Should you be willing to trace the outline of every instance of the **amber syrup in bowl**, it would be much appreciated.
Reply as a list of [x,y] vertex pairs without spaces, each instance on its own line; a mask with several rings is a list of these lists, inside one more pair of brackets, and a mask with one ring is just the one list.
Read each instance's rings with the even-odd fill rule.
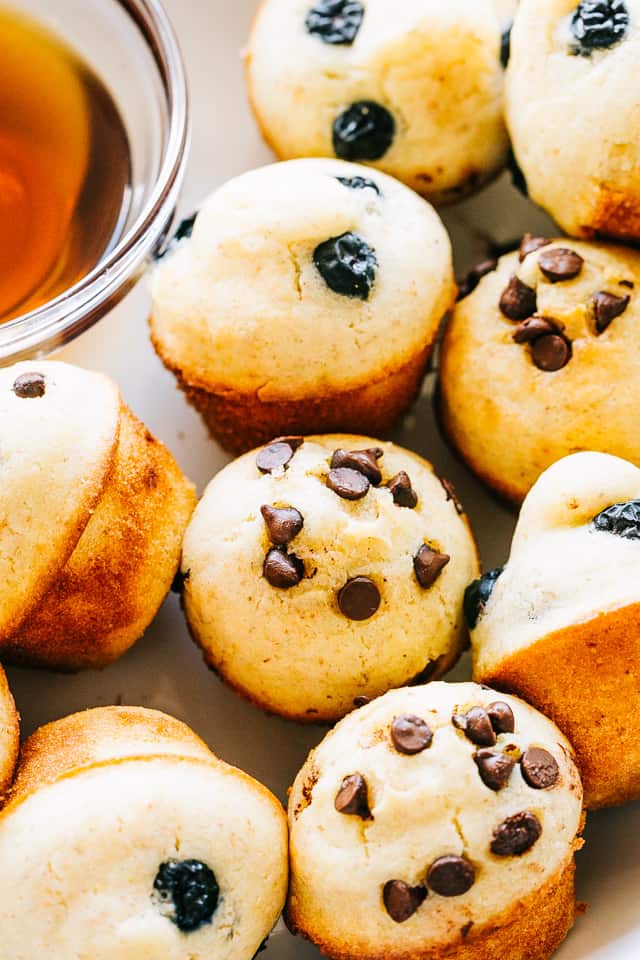
[[86,64],[53,33],[16,11],[0,8],[0,322],[30,311],[55,297],[88,273],[120,237],[130,195],[129,143],[120,113],[107,89]]

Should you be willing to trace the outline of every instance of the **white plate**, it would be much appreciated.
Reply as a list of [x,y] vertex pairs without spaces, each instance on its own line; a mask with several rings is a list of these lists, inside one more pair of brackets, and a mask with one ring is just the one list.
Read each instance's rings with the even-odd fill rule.
[[[226,760],[248,771],[269,786],[282,800],[309,748],[321,738],[322,732],[267,717],[228,691],[205,667],[186,630],[176,597],[170,596],[144,639],[116,665],[101,673],[87,673],[74,677],[17,669],[8,671],[27,735],[39,724],[86,707],[115,703],[153,706],[185,720]],[[187,215],[211,189],[229,177],[272,159],[261,143],[247,105],[240,56],[258,0],[166,0],[179,34],[190,76],[193,111],[193,150],[181,210]],[[177,456],[185,472],[202,488],[227,459],[207,437],[199,418],[187,405],[152,350],[147,337],[148,294],[143,284],[109,317],[64,352],[64,359],[108,372],[119,382],[125,399]],[[578,894],[590,907],[556,957],[561,960],[636,960],[640,955],[640,917],[635,898],[640,891],[640,804],[591,816],[586,833],[587,845],[578,858]],[[453,457],[439,436],[429,399],[430,381],[415,413],[396,436],[400,442],[432,460],[439,471],[454,481],[469,512],[487,569],[505,559],[515,518],[497,504]],[[527,230],[552,231],[551,224],[512,189],[505,178],[464,205],[448,210],[445,217],[453,235],[459,273],[485,256],[489,237],[504,243]],[[264,960],[319,957],[317,950],[290,937],[281,923],[270,941]],[[469,676],[466,661],[454,672],[455,679]]]

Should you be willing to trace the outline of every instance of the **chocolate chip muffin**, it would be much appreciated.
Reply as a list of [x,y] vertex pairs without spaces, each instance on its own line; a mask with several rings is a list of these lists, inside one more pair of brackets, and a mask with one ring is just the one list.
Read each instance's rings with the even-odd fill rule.
[[117,658],[141,636],[163,602],[178,566],[182,537],[195,503],[195,492],[171,456],[125,406],[114,383],[102,375],[57,362],[31,361],[0,370],[0,454],[3,480],[0,495],[0,572],[4,586],[0,608],[0,655],[1,661],[70,670],[104,666]]
[[456,307],[444,338],[440,376],[440,415],[446,434],[470,467],[497,492],[514,502],[520,502],[542,472],[561,457],[580,450],[594,450],[618,455],[640,464],[640,440],[635,424],[640,397],[640,352],[636,335],[640,318],[640,254],[627,248],[526,236],[519,250],[504,257]]
[[263,0],[247,49],[247,76],[251,103],[265,139],[281,159],[309,156],[335,156],[345,160],[367,163],[392,175],[437,204],[455,200],[486,182],[505,165],[508,143],[503,118],[503,63],[508,47],[503,48],[502,35],[510,23],[516,0],[454,0],[445,4],[407,0],[390,11],[386,0]]
[[590,808],[620,803],[640,796],[640,686],[640,469],[618,458],[598,453],[580,453],[560,461],[543,474],[528,496],[522,508],[508,563],[471,586],[466,595],[465,610],[472,633],[475,678],[519,695],[553,718],[574,746],[585,787],[585,801]]
[[551,722],[521,701],[473,684],[432,683],[426,688],[395,690],[344,719],[311,754],[295,781],[289,804],[291,876],[286,918],[291,929],[313,941],[330,958],[457,960],[546,960],[563,940],[574,921],[574,852],[580,844],[582,789],[568,742]]
[[532,200],[544,207],[566,232],[576,237],[591,237],[640,238],[640,186],[636,129],[640,121],[640,80],[636,66],[640,52],[640,4],[633,0],[521,0],[512,35],[512,52],[507,77],[507,119],[517,159]]
[[232,463],[212,480],[186,533],[183,551],[184,605],[193,636],[202,648],[207,662],[236,690],[268,711],[302,721],[333,721],[360,703],[412,680],[417,683],[442,675],[456,660],[466,640],[461,604],[464,590],[477,568],[476,546],[461,507],[434,474],[431,465],[406,450],[361,436],[285,437]]
[[204,205],[193,226],[161,261],[152,276],[152,339],[157,350],[220,443],[233,452],[242,452],[283,433],[309,433],[336,429],[383,435],[410,405],[420,384],[441,320],[455,298],[450,243],[442,223],[431,207],[397,182],[354,165],[328,160],[307,160],[267,167],[239,177],[215,192]]
[[16,781],[0,819],[0,920],[3,960],[46,957],[50,960],[160,960],[251,959],[275,923],[284,902],[287,883],[287,822],[279,802],[255,780],[217,759],[186,725],[152,710],[109,707],[71,716],[40,729],[25,744]]

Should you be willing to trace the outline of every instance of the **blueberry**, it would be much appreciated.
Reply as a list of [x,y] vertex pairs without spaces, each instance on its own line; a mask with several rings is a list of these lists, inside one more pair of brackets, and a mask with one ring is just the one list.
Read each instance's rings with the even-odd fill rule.
[[570,49],[573,54],[589,57],[594,50],[609,49],[624,39],[628,31],[630,18],[625,0],[581,0],[574,12],[571,21],[571,30],[575,40]]
[[193,232],[195,222],[198,214],[194,213],[180,222],[175,232],[169,241],[160,252],[155,255],[155,260],[160,261],[182,240],[190,238]]
[[593,525],[596,530],[613,534],[631,540],[640,539],[640,500],[633,500],[616,504],[604,510],[594,518]]
[[394,140],[396,126],[394,118],[386,108],[373,101],[359,101],[346,108],[336,119],[333,126],[333,145],[336,156],[344,160],[353,161],[378,161],[388,151]]
[[340,45],[352,45],[361,27],[365,12],[363,4],[357,0],[320,0],[310,10],[306,19],[306,28],[311,35],[316,36],[327,44]]
[[504,567],[499,567],[487,573],[469,585],[465,591],[463,611],[467,625],[470,630],[475,628],[490,598],[496,583],[503,571]]
[[501,44],[500,57],[502,65],[505,69],[508,65],[510,57],[511,45],[511,36],[513,25],[513,20],[505,28],[501,37]]
[[329,288],[335,292],[344,296],[368,300],[375,281],[378,262],[375,252],[360,235],[350,232],[330,239],[322,243],[315,249],[313,257],[315,265]]
[[199,861],[191,859],[182,861],[170,860],[160,864],[154,883],[154,899],[161,907],[167,905],[162,912],[184,933],[193,932],[205,924],[211,922],[219,901],[219,887],[213,871],[205,864]]
[[360,176],[353,177],[337,177],[336,179],[344,186],[350,189],[359,190],[372,189],[378,196],[382,196],[381,190],[373,180]]

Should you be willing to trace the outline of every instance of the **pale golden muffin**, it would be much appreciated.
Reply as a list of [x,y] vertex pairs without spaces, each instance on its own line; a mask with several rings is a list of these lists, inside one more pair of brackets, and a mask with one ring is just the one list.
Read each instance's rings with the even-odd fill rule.
[[425,688],[394,690],[343,720],[310,755],[295,782],[289,804],[291,878],[286,916],[289,927],[312,941],[334,960],[547,960],[564,939],[575,920],[574,851],[581,845],[582,789],[569,744],[550,721],[522,701],[473,684],[434,683]]
[[511,55],[506,84],[507,119],[514,149],[532,200],[544,207],[567,234],[582,237],[602,236],[639,239],[640,235],[640,184],[637,131],[640,126],[640,78],[637,67],[640,50],[640,0],[521,0],[511,39]]
[[1,806],[4,794],[11,784],[18,755],[19,743],[19,716],[16,710],[15,704],[8,685],[5,673],[0,666],[0,806]]
[[280,158],[324,156],[366,163],[398,178],[434,203],[450,202],[482,185],[502,169],[507,158],[508,140],[503,117],[504,80],[502,38],[517,5],[516,0],[406,0],[389,12],[389,0],[263,0],[253,27],[246,55],[249,97],[265,140]]
[[3,960],[88,960],[251,960],[280,915],[287,888],[287,828],[283,809],[270,792],[255,780],[218,759],[188,727],[166,715],[147,709],[107,707],[70,716],[40,729],[23,746],[18,774],[8,803],[0,815],[0,922]]
[[475,543],[462,508],[425,460],[401,448],[362,436],[333,435],[279,440],[232,463],[211,481],[186,533],[183,549],[184,606],[193,637],[202,648],[206,660],[232,687],[264,709],[300,721],[332,721],[351,711],[356,704],[414,680],[416,684],[441,675],[453,665],[468,640],[461,607],[465,588],[478,567]]
[[445,333],[441,358],[439,408],[443,429],[468,465],[500,495],[520,503],[540,474],[561,457],[584,449],[616,454],[640,464],[640,435],[635,427],[640,403],[640,348],[637,341],[640,322],[640,253],[628,248],[564,240],[552,240],[526,235],[519,251],[501,258],[495,270],[483,277],[475,291],[458,303]]
[[640,469],[618,458],[596,453],[580,453],[564,459],[544,473],[524,503],[512,545],[511,556],[503,571],[494,571],[468,590],[465,608],[472,634],[475,679],[521,696],[553,719],[573,744],[584,782],[586,806],[592,808],[621,803],[640,796]]
[[333,160],[304,160],[269,166],[234,179],[212,194],[196,218],[192,235],[183,236],[157,265],[152,276],[151,336],[157,351],[220,444],[239,453],[284,433],[343,431],[385,434],[415,398],[443,316],[456,296],[449,238],[433,208],[405,187],[382,174]]
[[69,670],[104,666],[117,658],[141,636],[163,602],[178,566],[182,536],[195,504],[195,492],[171,456],[125,406],[114,383],[101,374],[56,362],[28,361],[0,370],[0,461],[3,481],[0,490],[0,574],[4,587],[0,603],[0,657],[3,661]]

